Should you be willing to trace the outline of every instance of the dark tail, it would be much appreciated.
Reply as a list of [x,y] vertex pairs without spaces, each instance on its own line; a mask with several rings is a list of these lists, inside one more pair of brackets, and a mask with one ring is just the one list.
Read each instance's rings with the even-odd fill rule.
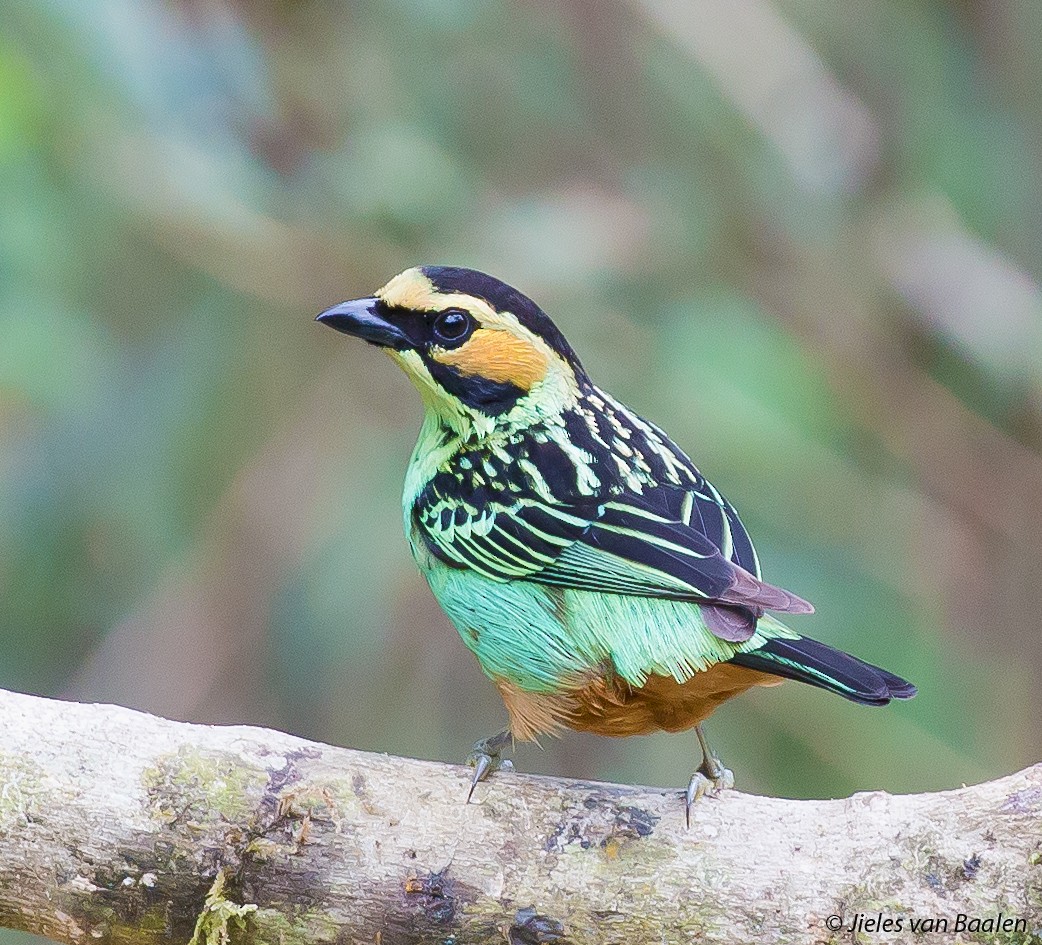
[[904,679],[841,651],[809,638],[791,639],[774,638],[757,650],[736,655],[729,661],[741,666],[797,680],[838,694],[854,702],[869,705],[886,705],[893,699],[909,699],[917,693],[916,687]]

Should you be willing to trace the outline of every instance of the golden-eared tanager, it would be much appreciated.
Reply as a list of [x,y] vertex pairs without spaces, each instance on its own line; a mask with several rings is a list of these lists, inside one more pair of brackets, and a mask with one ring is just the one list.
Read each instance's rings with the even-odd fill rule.
[[500,763],[500,753],[512,739],[529,740],[566,729],[616,736],[696,729],[704,757],[687,790],[687,811],[702,794],[734,783],[707,745],[700,725],[720,703],[752,687],[796,679],[870,706],[913,697],[916,688],[898,676],[795,632],[772,615],[812,613],[806,600],[762,580],[757,554],[734,508],[666,434],[595,385],[553,321],[528,297],[492,276],[464,268],[430,266],[406,270],[370,297],[340,303],[317,316],[322,323],[385,349],[418,388],[426,410],[406,476],[403,500],[404,525],[413,556],[438,601],[501,694],[509,715],[509,729],[475,745],[472,787]]

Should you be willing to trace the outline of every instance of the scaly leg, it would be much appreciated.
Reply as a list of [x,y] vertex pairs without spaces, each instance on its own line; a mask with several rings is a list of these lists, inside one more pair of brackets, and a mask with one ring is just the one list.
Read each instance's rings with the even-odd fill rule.
[[709,746],[700,723],[694,728],[703,754],[703,760],[698,770],[693,774],[685,795],[685,813],[687,826],[690,827],[691,808],[701,797],[733,788],[735,783],[733,773],[724,767]]
[[513,767],[511,761],[502,759],[502,753],[503,749],[513,744],[513,738],[509,730],[504,730],[474,744],[468,757],[466,763],[475,768],[466,802],[469,803],[477,784],[493,772],[502,768],[506,770]]

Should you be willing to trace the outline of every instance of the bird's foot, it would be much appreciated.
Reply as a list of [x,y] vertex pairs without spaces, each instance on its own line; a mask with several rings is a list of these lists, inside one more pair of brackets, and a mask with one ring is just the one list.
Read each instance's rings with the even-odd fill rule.
[[502,758],[502,751],[514,741],[509,731],[503,731],[484,739],[474,744],[466,761],[467,764],[474,767],[474,772],[465,803],[469,803],[478,783],[497,770],[512,770],[513,766],[511,760]]
[[703,797],[715,795],[722,791],[733,789],[735,784],[733,772],[723,766],[715,756],[710,755],[705,757],[701,766],[693,775],[690,781],[685,794],[685,812],[686,824],[690,828],[691,812],[693,805]]

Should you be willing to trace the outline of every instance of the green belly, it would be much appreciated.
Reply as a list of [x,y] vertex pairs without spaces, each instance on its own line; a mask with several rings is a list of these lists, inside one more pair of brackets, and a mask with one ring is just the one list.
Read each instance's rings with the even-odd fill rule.
[[739,653],[759,648],[770,637],[797,638],[796,634],[769,616],[761,618],[755,635],[739,645],[719,639],[707,628],[697,603],[550,587],[524,581],[500,583],[470,570],[453,568],[433,558],[416,556],[435,596],[489,677],[508,680],[522,690],[533,692],[559,692],[610,670],[634,687],[641,687],[649,675],[669,675],[682,682],[694,674]]

